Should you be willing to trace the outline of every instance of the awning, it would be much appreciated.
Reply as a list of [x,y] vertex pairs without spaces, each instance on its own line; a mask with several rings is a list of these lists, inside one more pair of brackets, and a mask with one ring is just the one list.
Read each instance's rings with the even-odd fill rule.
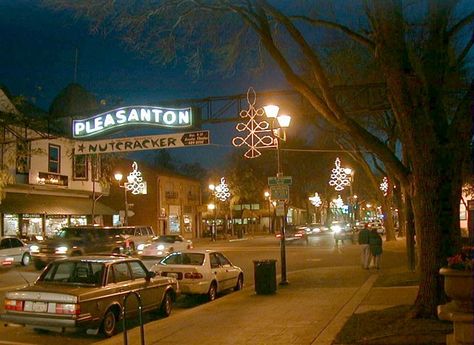
[[[10,214],[37,214],[60,215],[92,215],[92,200],[88,198],[73,197],[37,194],[7,193],[7,197],[0,202],[0,212]],[[108,215],[119,214],[115,210],[97,201],[96,201],[94,213],[97,215]]]

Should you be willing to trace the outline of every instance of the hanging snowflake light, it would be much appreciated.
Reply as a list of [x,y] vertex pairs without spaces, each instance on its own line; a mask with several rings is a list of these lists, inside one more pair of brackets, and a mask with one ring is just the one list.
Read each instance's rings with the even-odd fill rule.
[[127,181],[128,181],[125,185],[128,191],[132,191],[130,192],[135,195],[139,194],[143,194],[145,187],[145,182],[143,182],[143,180],[142,173],[138,170],[138,166],[136,162],[133,162],[132,167],[133,171],[127,176]]
[[322,203],[321,199],[318,193],[316,191],[315,194],[316,195],[309,197],[309,199],[312,205],[316,207],[320,207]]
[[228,185],[227,185],[224,177],[222,177],[220,183],[215,188],[215,189],[214,193],[216,198],[223,202],[227,200],[230,196],[230,191]]
[[339,209],[344,207],[344,203],[340,195],[338,195],[338,198],[333,200],[333,203],[335,207]]
[[334,186],[335,190],[337,191],[341,191],[347,186],[350,184],[350,180],[347,175],[344,171],[344,169],[340,167],[340,160],[337,156],[335,163],[335,168],[332,169],[331,180],[329,181],[329,185]]
[[379,187],[381,191],[382,191],[384,196],[387,196],[389,187],[388,178],[386,177],[384,177],[382,182]]
[[262,119],[265,115],[264,109],[260,108],[256,109],[254,106],[256,102],[256,94],[253,88],[249,88],[247,92],[247,101],[249,105],[248,110],[242,110],[240,113],[240,117],[248,122],[245,123],[239,123],[235,126],[238,132],[247,132],[246,136],[238,136],[233,138],[232,142],[235,147],[246,146],[250,148],[244,153],[244,157],[249,158],[255,158],[261,155],[260,149],[276,147],[277,145],[277,139],[272,134],[269,123]]

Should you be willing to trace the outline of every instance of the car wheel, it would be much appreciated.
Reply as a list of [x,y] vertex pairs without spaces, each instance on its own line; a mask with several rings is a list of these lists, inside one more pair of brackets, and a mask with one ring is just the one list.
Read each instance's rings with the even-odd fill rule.
[[173,299],[171,293],[172,292],[166,292],[163,298],[163,300],[161,304],[159,312],[163,317],[167,317],[171,314],[172,308],[172,303]]
[[242,274],[239,274],[236,285],[235,284],[234,291],[238,291],[242,290],[243,286],[243,278]]
[[207,297],[208,301],[214,301],[216,299],[217,295],[217,286],[215,282],[212,282],[209,289],[208,294],[207,292]]
[[111,309],[109,309],[106,313],[102,321],[101,329],[101,333],[106,337],[111,337],[116,333],[117,329],[117,316],[115,312]]
[[23,255],[23,256],[21,260],[21,265],[23,266],[27,266],[29,265],[31,261],[31,257],[30,254],[26,253],[24,254]]

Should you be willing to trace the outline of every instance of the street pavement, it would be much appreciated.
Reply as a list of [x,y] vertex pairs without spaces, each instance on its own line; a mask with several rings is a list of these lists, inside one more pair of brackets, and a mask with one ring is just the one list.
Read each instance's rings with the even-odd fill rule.
[[[417,287],[379,287],[373,286],[380,271],[374,269],[366,270],[357,265],[336,267],[314,268],[287,273],[289,285],[277,286],[276,293],[267,295],[256,294],[254,286],[247,286],[241,291],[227,294],[212,302],[203,304],[167,318],[147,323],[144,328],[145,344],[156,344],[168,345],[175,344],[185,345],[190,344],[250,344],[254,345],[277,344],[285,345],[292,344],[330,345],[347,320],[355,313],[413,303],[417,293]],[[395,242],[384,242],[384,251],[393,251],[399,254],[400,266],[404,261],[404,240],[400,239]],[[140,344],[140,327],[135,327],[127,332],[128,344]],[[123,335],[120,334],[112,338],[94,343],[102,345],[116,345],[125,343]]]

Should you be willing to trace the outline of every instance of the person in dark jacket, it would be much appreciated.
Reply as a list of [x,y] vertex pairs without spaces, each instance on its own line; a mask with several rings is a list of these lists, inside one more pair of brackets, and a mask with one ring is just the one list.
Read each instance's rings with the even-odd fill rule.
[[366,223],[363,229],[359,232],[358,236],[358,240],[359,246],[360,244],[362,248],[361,257],[361,263],[363,268],[365,269],[369,269],[370,258],[369,239],[370,231],[368,227],[368,224]]
[[369,234],[369,245],[371,257],[373,260],[375,268],[378,269],[380,268],[380,261],[383,250],[382,249],[382,238],[378,233],[376,229],[372,229]]

